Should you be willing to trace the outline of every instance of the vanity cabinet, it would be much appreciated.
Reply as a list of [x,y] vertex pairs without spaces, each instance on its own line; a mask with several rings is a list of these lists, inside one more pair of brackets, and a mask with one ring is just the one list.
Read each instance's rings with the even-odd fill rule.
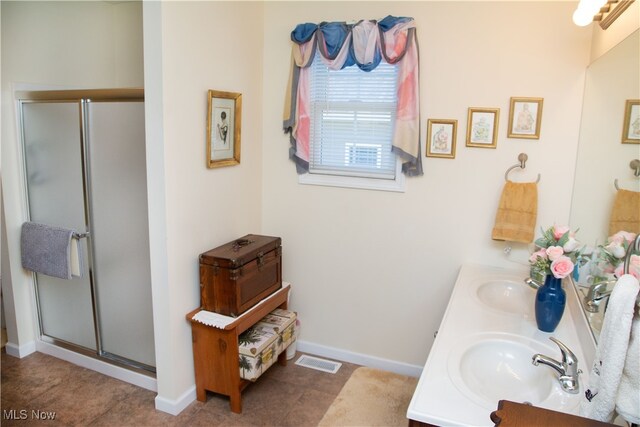
[[[497,410],[490,414],[490,418],[496,427],[529,427],[552,426],[575,427],[606,427],[614,425],[574,415],[558,412],[521,403],[518,403],[500,399]],[[432,424],[425,423],[409,419],[408,427],[437,427]]]
[[498,427],[527,427],[550,426],[581,427],[598,427],[613,426],[613,424],[606,423],[574,415],[536,407],[529,405],[504,400],[500,400],[497,410],[491,413],[491,419]]
[[[201,307],[185,315],[191,324],[197,400],[206,403],[206,392],[209,391],[229,396],[231,412],[241,413],[242,407],[241,392],[251,382],[240,378],[238,339],[239,335],[255,324],[272,311],[278,308],[286,309],[290,287],[287,285],[247,311],[223,328],[212,327],[193,320],[194,315],[201,311]],[[286,352],[283,351],[278,357],[278,364],[286,366]]]

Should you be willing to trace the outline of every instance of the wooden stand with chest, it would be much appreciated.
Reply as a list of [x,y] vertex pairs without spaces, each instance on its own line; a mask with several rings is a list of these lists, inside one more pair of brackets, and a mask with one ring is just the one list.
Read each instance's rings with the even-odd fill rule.
[[[199,308],[187,314],[187,320],[191,322],[197,401],[206,402],[206,391],[217,393],[229,396],[231,411],[237,413],[241,413],[242,407],[241,392],[251,382],[240,378],[238,342],[238,336],[259,321],[276,308],[287,309],[287,303],[290,286],[287,285],[270,296],[264,301],[245,312],[223,329],[208,326],[193,320],[193,316],[202,309]],[[278,364],[286,366],[286,352],[282,352],[278,357]]]
[[[231,410],[239,414],[242,408],[241,392],[251,382],[241,378],[239,356],[239,336],[276,308],[287,309],[289,286],[282,287],[281,238],[250,234],[200,254],[200,276],[201,307],[187,314],[187,319],[191,324],[197,400],[205,402],[207,391],[229,396]],[[200,323],[192,318],[202,310],[228,317],[237,317],[223,328],[219,328]],[[278,362],[282,365],[286,365],[286,352],[278,355]]]

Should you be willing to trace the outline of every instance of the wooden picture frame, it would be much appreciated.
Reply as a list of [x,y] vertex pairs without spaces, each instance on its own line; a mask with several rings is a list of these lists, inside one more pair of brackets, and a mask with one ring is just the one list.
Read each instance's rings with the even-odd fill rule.
[[499,119],[499,108],[484,108],[470,107],[468,111],[466,146],[470,147],[493,148],[497,148],[497,139]]
[[457,120],[441,119],[428,119],[428,128],[426,144],[426,157],[432,157],[454,159],[455,157],[457,134]]
[[510,108],[507,138],[540,139],[540,134],[543,105],[543,98],[519,97],[510,97]]
[[625,102],[624,120],[623,122],[622,143],[627,144],[640,144],[640,99],[630,99]]
[[241,155],[241,125],[242,95],[239,93],[208,90],[207,143],[207,168],[214,168],[239,164]]

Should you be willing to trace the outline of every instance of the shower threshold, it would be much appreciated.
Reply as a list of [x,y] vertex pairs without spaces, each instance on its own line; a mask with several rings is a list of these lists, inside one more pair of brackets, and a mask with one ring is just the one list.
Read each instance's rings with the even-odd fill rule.
[[[87,348],[62,340],[45,335],[41,335],[36,345],[36,350],[70,362],[134,384],[150,390],[156,391],[156,368],[152,366],[137,362],[105,352],[97,353],[96,350]],[[123,377],[128,377],[127,372],[120,371],[129,371],[133,377],[137,377],[144,384],[138,384],[139,381],[131,381]],[[114,375],[112,374],[117,372],[121,373]]]

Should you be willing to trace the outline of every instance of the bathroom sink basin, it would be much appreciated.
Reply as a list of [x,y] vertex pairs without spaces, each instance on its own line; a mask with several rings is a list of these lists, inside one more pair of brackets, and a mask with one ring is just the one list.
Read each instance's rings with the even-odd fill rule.
[[534,302],[534,298],[535,294],[533,290],[527,287],[524,283],[511,280],[498,279],[486,281],[479,285],[476,290],[476,295],[479,300],[487,306],[497,310],[509,313],[527,315],[531,314]]
[[449,360],[449,373],[453,381],[460,390],[470,398],[488,409],[495,408],[499,399],[506,399],[517,402],[528,402],[534,405],[540,404],[554,392],[556,379],[552,370],[541,366],[534,366],[531,362],[532,356],[537,353],[554,354],[554,349],[514,335],[498,334],[483,335],[469,342],[461,344],[452,350],[452,354]]
[[[535,290],[523,283],[530,271],[524,267],[511,270],[465,263],[461,268],[441,324],[407,412],[407,418],[429,424],[457,427],[493,425],[488,415],[498,407],[498,401],[502,399],[520,403],[528,402],[538,407],[564,413],[577,414],[588,382],[595,347],[591,347],[588,334],[581,332],[583,318],[579,308],[580,300],[572,292],[567,292],[567,308],[562,320],[552,335],[538,330],[535,319]],[[574,353],[583,372],[579,377],[579,392],[575,394],[565,391],[559,379],[558,371],[549,366],[550,360],[561,360],[561,351],[551,338],[559,339]],[[538,353],[548,357],[537,366],[532,365],[532,357]]]

